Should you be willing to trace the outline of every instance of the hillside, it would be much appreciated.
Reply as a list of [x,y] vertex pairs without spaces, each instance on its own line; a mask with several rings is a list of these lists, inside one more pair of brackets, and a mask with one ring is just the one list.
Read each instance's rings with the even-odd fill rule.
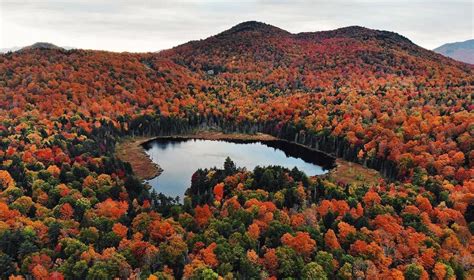
[[3,53],[21,51],[35,49],[64,49],[69,50],[74,48],[70,47],[59,47],[53,44],[45,42],[38,42],[31,45],[23,47],[22,47],[0,48],[0,53]]
[[456,60],[472,64],[474,64],[474,39],[468,40],[463,42],[449,43],[443,45],[433,50],[434,51],[441,54]]
[[50,43],[44,42],[37,42],[32,45],[21,48],[20,51],[23,51],[35,49],[62,49],[62,48]]
[[[41,47],[0,55],[0,275],[33,275],[38,279],[57,278],[78,279],[148,277],[156,279],[221,277],[247,279],[291,277],[313,279],[318,274],[322,279],[389,278],[426,279],[430,277],[468,279],[473,276],[474,188],[473,113],[474,67],[421,48],[399,34],[353,26],[330,31],[293,34],[273,26],[257,22],[245,22],[209,38],[190,42],[159,53],[118,53]],[[184,134],[209,126],[226,132],[265,133],[325,151],[339,157],[379,170],[385,177],[378,186],[371,187],[324,178],[310,178],[298,171],[272,167],[247,171],[231,166],[195,171],[184,206],[150,191],[135,175],[129,164],[121,161],[114,153],[116,144],[127,137]]]

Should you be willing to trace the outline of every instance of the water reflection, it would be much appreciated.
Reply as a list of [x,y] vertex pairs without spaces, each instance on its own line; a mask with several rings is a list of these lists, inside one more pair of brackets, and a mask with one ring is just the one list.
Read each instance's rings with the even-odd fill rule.
[[152,161],[160,165],[163,170],[162,174],[148,182],[156,191],[172,197],[183,197],[185,191],[190,185],[192,174],[199,168],[222,167],[226,157],[230,157],[238,167],[245,167],[249,170],[253,170],[256,166],[279,165],[291,169],[296,167],[310,176],[324,174],[326,168],[330,168],[333,163],[332,159],[317,152],[298,145],[282,141],[225,141],[190,139],[168,138],[160,138],[145,144],[145,148]]

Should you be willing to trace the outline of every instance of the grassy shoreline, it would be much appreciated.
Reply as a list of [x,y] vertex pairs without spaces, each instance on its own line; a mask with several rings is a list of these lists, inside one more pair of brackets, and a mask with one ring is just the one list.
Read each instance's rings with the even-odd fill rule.
[[124,140],[117,144],[115,151],[116,154],[119,159],[130,164],[135,174],[142,180],[148,180],[160,175],[162,171],[161,167],[157,164],[152,161],[150,157],[146,154],[145,150],[142,145],[144,143],[154,138],[151,137],[134,137],[132,138],[125,138]]
[[337,158],[336,161],[336,167],[332,169],[326,174],[321,175],[321,178],[325,176],[330,180],[336,183],[359,185],[364,185],[373,186],[379,184],[380,180],[382,177],[377,170],[368,168],[360,164],[352,162]]

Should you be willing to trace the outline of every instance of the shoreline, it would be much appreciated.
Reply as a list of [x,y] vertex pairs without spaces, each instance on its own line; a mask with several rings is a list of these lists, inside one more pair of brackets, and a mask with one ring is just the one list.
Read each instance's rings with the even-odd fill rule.
[[121,140],[117,145],[115,149],[115,153],[119,159],[130,164],[136,176],[142,180],[150,180],[160,175],[163,171],[161,167],[151,160],[151,159],[146,153],[143,145],[156,139],[161,138],[188,139],[217,140],[227,140],[250,141],[267,141],[280,140],[277,138],[268,134],[258,133],[255,134],[227,133],[208,131],[199,131],[193,134],[145,137],[141,136],[135,137],[128,137]]
[[302,146],[333,158],[334,160],[334,167],[329,169],[327,173],[316,176],[322,178],[327,178],[332,181],[336,182],[347,183],[374,185],[378,183],[379,179],[382,178],[379,172],[373,169],[368,168],[360,164],[334,157],[324,152],[310,148],[300,144],[280,139],[270,135],[261,133],[253,134],[231,133],[227,133],[211,131],[199,131],[193,134],[145,137],[142,136],[125,138],[117,144],[115,153],[119,159],[130,164],[135,175],[142,180],[150,180],[160,175],[163,170],[159,165],[152,161],[150,157],[146,154],[144,146],[147,143],[159,138],[182,139],[222,140],[249,141],[284,141]]
[[131,137],[129,138],[125,138],[116,145],[115,149],[115,153],[118,158],[124,162],[128,162],[131,166],[133,171],[138,178],[142,180],[149,180],[158,176],[163,172],[160,166],[152,161],[150,157],[146,154],[145,150],[142,145],[152,139],[149,137]]
[[249,141],[265,141],[282,140],[268,134],[260,133],[252,134],[232,133],[228,133],[208,131],[199,131],[194,134],[175,135],[150,137],[145,141],[140,144],[143,145],[156,139],[190,139],[211,140],[226,140]]

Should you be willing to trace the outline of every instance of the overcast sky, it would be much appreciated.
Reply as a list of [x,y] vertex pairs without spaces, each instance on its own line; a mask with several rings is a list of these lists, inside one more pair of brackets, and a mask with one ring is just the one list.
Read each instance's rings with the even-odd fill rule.
[[128,0],[0,0],[0,48],[29,45],[39,41],[50,42],[60,46],[67,46],[79,48],[139,52],[166,49],[193,40],[202,39],[227,29],[243,21],[254,20],[265,22],[294,33],[312,31],[328,30],[351,25],[358,25],[370,28],[394,31],[407,37],[420,46],[431,49],[448,42],[462,41],[473,38],[474,14],[473,0],[320,0],[309,1],[305,0],[263,0],[259,1],[243,0],[224,1],[194,0]]

